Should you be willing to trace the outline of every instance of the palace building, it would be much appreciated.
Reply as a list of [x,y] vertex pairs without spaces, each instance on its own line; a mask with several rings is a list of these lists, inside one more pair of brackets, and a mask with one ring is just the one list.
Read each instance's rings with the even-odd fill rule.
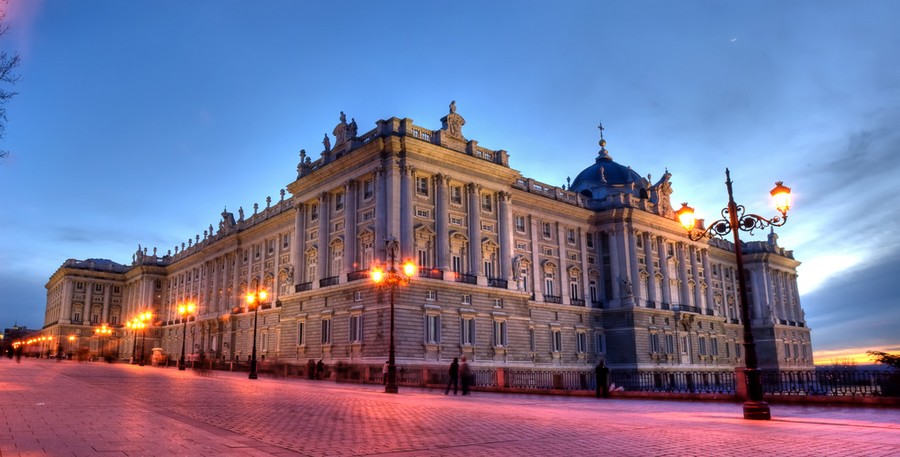
[[[138,248],[129,265],[101,259],[68,260],[48,279],[44,333],[54,335],[64,352],[83,350],[129,359],[144,346],[171,360],[179,359],[183,343],[189,354],[202,354],[208,359],[246,362],[251,354],[254,314],[243,299],[247,293],[266,289],[269,298],[258,308],[258,359],[303,365],[310,359],[381,366],[388,357],[390,304],[387,291],[377,288],[368,273],[389,259],[385,240],[397,240],[397,259],[412,259],[419,269],[409,283],[396,289],[395,334],[397,364],[408,367],[446,364],[463,355],[476,367],[544,368],[586,370],[604,360],[611,369],[728,371],[745,364],[734,244],[720,239],[690,240],[676,219],[670,200],[672,181],[667,169],[656,182],[613,160],[602,137],[596,161],[579,173],[569,186],[557,187],[525,177],[511,167],[506,150],[485,148],[462,134],[465,121],[452,103],[438,130],[421,127],[406,117],[376,121],[374,129],[359,134],[355,119],[348,124],[344,112],[316,161],[301,150],[296,180],[252,213],[223,211],[219,223],[163,255],[154,248]],[[813,366],[810,336],[797,291],[797,260],[770,235],[768,240],[743,243],[753,333],[762,370],[809,371]],[[131,329],[125,323],[148,311],[153,315],[145,330]],[[196,304],[186,326],[177,308],[186,303]],[[114,330],[107,337],[93,331],[103,323]]]

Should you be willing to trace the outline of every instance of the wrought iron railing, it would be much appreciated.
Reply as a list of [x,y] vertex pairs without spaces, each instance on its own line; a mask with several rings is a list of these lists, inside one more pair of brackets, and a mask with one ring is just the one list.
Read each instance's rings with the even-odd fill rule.
[[470,284],[477,284],[477,278],[475,275],[471,275],[458,273],[455,276],[455,281]]
[[329,277],[321,279],[319,280],[320,287],[325,287],[329,286],[336,285],[339,283],[339,277],[337,276],[332,276],[334,277]]
[[312,282],[304,282],[306,283],[301,283],[296,285],[295,288],[295,292],[300,292],[307,291],[312,289]]
[[504,279],[496,278],[488,278],[488,287],[502,288],[506,289],[508,285],[508,281]]
[[562,300],[560,296],[548,295],[544,295],[544,301],[548,303],[552,303],[561,304]]
[[370,270],[358,270],[349,273],[347,278],[348,282],[353,281],[366,279],[366,278],[370,277]]
[[420,278],[421,277],[433,279],[443,279],[443,271],[438,269],[433,269],[423,268],[418,270]]

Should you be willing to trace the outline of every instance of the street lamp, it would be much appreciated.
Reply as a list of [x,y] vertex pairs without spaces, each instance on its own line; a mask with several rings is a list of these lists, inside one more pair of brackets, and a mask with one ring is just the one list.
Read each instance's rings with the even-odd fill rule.
[[142,330],[141,345],[141,354],[140,359],[139,366],[145,366],[145,348],[146,328],[149,324],[152,319],[152,313],[148,311],[139,315],[139,320],[137,321],[138,327]]
[[95,334],[97,334],[99,339],[100,351],[100,358],[105,360],[105,351],[103,341],[103,336],[108,336],[112,333],[112,329],[108,327],[106,323],[102,323],[101,327],[95,328]]
[[[195,309],[195,305],[192,303],[187,303],[179,306],[178,311],[182,318],[183,324],[183,328],[182,349],[178,369],[182,371],[186,369],[185,364],[185,351],[186,331],[187,319],[189,315],[193,313]],[[142,341],[142,352],[143,350],[143,339]],[[142,355],[143,358],[143,352]]]
[[377,287],[389,290],[390,302],[390,336],[387,381],[385,385],[385,393],[398,393],[398,387],[396,383],[395,346],[394,340],[395,314],[395,289],[400,286],[408,285],[411,277],[416,273],[416,266],[411,260],[407,260],[402,266],[402,272],[397,270],[396,255],[399,248],[396,238],[391,238],[386,241],[386,249],[390,258],[386,271],[376,267],[371,272],[371,277]]
[[749,309],[750,304],[748,297],[739,229],[751,233],[755,230],[771,226],[775,227],[784,225],[787,218],[786,214],[790,207],[790,189],[780,181],[776,183],[775,188],[770,192],[781,215],[768,219],[755,214],[745,214],[745,207],[734,202],[730,172],[726,167],[726,186],[729,200],[728,206],[721,211],[723,219],[715,221],[707,228],[695,228],[694,210],[684,202],[675,216],[687,231],[690,239],[696,241],[705,237],[717,236],[724,239],[729,233],[733,233],[734,245],[737,266],[741,316],[743,327],[746,364],[745,372],[747,385],[747,397],[743,407],[744,419],[769,420],[771,416],[768,404],[764,401],[756,348],[752,332]]
[[70,355],[74,352],[72,348],[73,345],[76,340],[76,337],[73,335],[69,335],[68,338],[69,343],[68,347]]
[[256,292],[247,294],[246,299],[248,306],[254,308],[254,326],[252,348],[250,367],[249,379],[258,379],[257,366],[257,347],[256,343],[257,337],[257,328],[258,312],[259,308],[267,298],[267,291],[264,289],[260,291],[257,287]]
[[126,327],[132,330],[133,333],[132,338],[133,343],[132,347],[131,358],[131,364],[137,363],[137,357],[135,356],[136,348],[138,322],[136,318],[126,323]]

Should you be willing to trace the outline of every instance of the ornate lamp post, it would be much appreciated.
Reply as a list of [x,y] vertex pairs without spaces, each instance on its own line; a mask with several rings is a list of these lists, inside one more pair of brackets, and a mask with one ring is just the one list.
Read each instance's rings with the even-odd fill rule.
[[721,211],[722,219],[714,222],[707,228],[695,228],[694,210],[685,203],[676,213],[676,217],[687,231],[690,239],[697,241],[705,237],[717,236],[724,239],[729,233],[733,234],[738,279],[741,315],[746,362],[745,374],[747,385],[747,398],[743,407],[744,419],[769,420],[771,416],[768,404],[764,401],[755,343],[752,332],[746,283],[739,230],[750,232],[770,226],[781,226],[785,224],[790,206],[790,189],[781,182],[776,182],[775,188],[770,192],[781,215],[768,219],[755,214],[745,214],[745,207],[734,202],[730,172],[726,167],[726,186],[729,200],[728,206]]
[[416,266],[411,260],[407,260],[402,267],[402,272],[397,270],[396,255],[399,248],[398,241],[394,238],[386,240],[386,249],[389,255],[389,263],[386,270],[379,268],[373,268],[371,276],[377,287],[389,290],[390,302],[390,335],[388,369],[388,377],[385,387],[385,393],[398,393],[398,387],[396,383],[395,346],[394,340],[395,314],[395,291],[397,287],[408,285],[411,277],[416,273]]
[[69,343],[68,346],[68,350],[70,354],[70,355],[74,352],[73,349],[73,344],[75,343],[76,339],[77,338],[73,335],[69,335],[68,338]]
[[137,358],[135,354],[136,350],[137,330],[139,322],[136,318],[126,323],[126,327],[132,330],[133,333],[132,338],[133,343],[132,346],[132,350],[131,355],[132,353],[130,364],[134,364],[137,363]]
[[103,342],[103,337],[111,335],[112,329],[107,326],[104,322],[101,327],[95,328],[95,332],[98,336],[100,345],[100,358],[103,359],[105,358],[105,352]]
[[[195,305],[192,303],[187,303],[179,306],[178,311],[182,318],[183,324],[183,333],[182,344],[181,357],[180,357],[178,369],[182,371],[186,369],[185,364],[185,352],[186,330],[187,323],[189,315],[193,313],[195,309]],[[142,342],[142,351],[143,349],[143,340]]]
[[257,366],[257,324],[259,307],[264,303],[267,298],[267,292],[265,289],[261,290],[257,288],[255,292],[247,294],[246,299],[248,306],[254,309],[254,326],[251,358],[250,367],[249,379],[258,379]]

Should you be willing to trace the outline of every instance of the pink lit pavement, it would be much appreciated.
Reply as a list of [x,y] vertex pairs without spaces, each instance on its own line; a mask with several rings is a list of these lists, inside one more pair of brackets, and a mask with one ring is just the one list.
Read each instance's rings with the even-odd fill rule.
[[844,455],[873,456],[900,456],[900,409],[772,405],[773,421],[743,421],[741,404],[523,395],[475,392],[470,396],[444,396],[443,391],[401,387],[399,396],[381,393],[381,386],[312,381],[293,378],[248,380],[245,373],[216,373],[212,376],[199,376],[194,372],[134,365],[24,359],[19,364],[5,358],[0,361],[0,456],[257,456],[280,455],[341,456],[485,456],[500,455],[523,456],[764,455],[809,456]]

